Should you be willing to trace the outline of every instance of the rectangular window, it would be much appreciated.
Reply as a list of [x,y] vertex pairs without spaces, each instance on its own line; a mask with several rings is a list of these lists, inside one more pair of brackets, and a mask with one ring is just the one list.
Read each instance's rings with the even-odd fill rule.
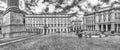
[[108,21],[111,21],[111,15],[113,13],[108,14]]
[[53,27],[53,24],[51,24],[51,27]]
[[61,33],[63,30],[64,29],[61,29]]
[[105,22],[106,18],[105,14],[102,16],[105,18],[103,18]]
[[56,32],[56,29],[53,30]]
[[66,28],[66,26],[68,24],[64,24]]
[[118,19],[117,13],[115,13],[115,19]]
[[61,27],[63,27],[63,24],[61,24]]
[[101,15],[99,15],[99,22],[101,22]]
[[51,29],[51,32],[53,32],[53,29]]
[[54,24],[54,27],[56,27],[56,24]]
[[118,13],[118,16],[120,20],[120,13]]
[[61,24],[58,24],[58,28],[60,25]]

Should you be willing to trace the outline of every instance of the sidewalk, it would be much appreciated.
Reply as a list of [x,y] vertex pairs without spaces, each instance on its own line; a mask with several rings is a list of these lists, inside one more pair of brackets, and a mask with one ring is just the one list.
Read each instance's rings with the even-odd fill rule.
[[6,45],[12,43],[20,41],[25,40],[29,38],[31,38],[39,35],[40,34],[36,34],[32,35],[23,37],[13,38],[0,39],[0,46]]

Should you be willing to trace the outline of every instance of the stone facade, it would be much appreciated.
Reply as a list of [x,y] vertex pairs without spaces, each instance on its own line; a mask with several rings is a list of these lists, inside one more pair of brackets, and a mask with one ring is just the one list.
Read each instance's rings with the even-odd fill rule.
[[19,7],[19,0],[6,0],[7,2],[7,4],[8,8],[15,7]]
[[[8,11],[9,12],[4,12],[6,13],[2,15],[3,20],[2,29],[1,31],[3,32],[1,33],[5,35],[5,37],[10,37],[11,33],[12,33],[12,34],[17,32],[21,32],[25,31],[25,28],[23,22],[23,14],[19,13],[12,12]],[[19,35],[19,34],[18,33],[18,35]]]
[[86,26],[84,28],[87,30],[99,31],[103,31],[106,32],[111,31],[120,32],[120,21],[119,23],[120,19],[120,7],[117,7],[113,8],[109,8],[102,10],[92,13],[88,14],[83,17],[83,23],[85,24],[82,24]]
[[69,32],[70,30],[68,27],[70,26],[71,18],[70,20],[71,16],[72,15],[62,14],[42,14],[40,15],[25,15],[25,23],[26,21],[25,25],[28,27],[33,27],[38,29],[28,29],[27,30],[33,31],[37,31],[38,30],[38,32],[41,32],[39,30],[42,29],[44,34],[45,28],[46,26],[46,33],[50,33],[63,32]]
[[95,25],[96,23],[95,18],[96,18],[94,14],[95,13],[91,13],[89,14],[85,14],[83,18],[83,22],[84,30],[89,31],[95,31]]
[[83,29],[82,25],[82,21],[80,20],[73,20],[71,23],[72,27],[72,31],[82,30]]
[[104,32],[109,31],[111,31],[120,32],[120,21],[119,23],[120,19],[120,8],[118,7],[116,8],[112,8],[107,10],[101,11],[97,13],[96,14],[96,27],[97,25],[96,30],[101,31],[106,31]]

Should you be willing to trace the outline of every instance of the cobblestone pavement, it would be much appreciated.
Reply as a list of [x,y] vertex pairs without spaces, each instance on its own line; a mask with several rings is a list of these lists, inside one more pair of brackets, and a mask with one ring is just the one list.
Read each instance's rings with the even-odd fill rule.
[[120,50],[120,44],[119,40],[120,42],[120,37],[118,36],[114,36],[114,37],[112,36],[104,38],[83,38],[79,39],[77,36],[72,33],[65,33],[67,34],[62,33],[60,34],[51,34],[43,36],[38,36],[22,41],[21,41],[14,43],[9,44],[4,46],[0,46],[0,50]]

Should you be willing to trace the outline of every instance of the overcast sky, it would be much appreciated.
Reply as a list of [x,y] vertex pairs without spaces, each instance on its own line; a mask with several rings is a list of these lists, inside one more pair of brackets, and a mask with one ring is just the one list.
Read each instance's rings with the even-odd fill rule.
[[[64,11],[69,11],[67,12],[68,14],[77,13],[77,15],[71,19],[73,20],[78,19],[82,17],[84,17],[82,16],[86,13],[85,12],[91,13],[89,12],[94,12],[95,10],[94,6],[95,7],[101,7],[99,8],[109,7],[113,5],[115,6],[119,6],[120,8],[120,0],[58,0],[60,1],[58,2],[53,2],[57,0],[55,0],[51,3],[52,2],[47,2],[47,0],[46,1],[44,0],[19,0],[19,4],[20,2],[19,7],[19,8],[29,14],[32,14],[30,13],[34,14],[49,13],[59,13],[60,11],[60,13]],[[0,10],[1,10],[5,11],[7,7],[6,0],[0,0]],[[31,4],[31,1],[35,1],[33,2]],[[73,4],[74,2],[78,4]],[[59,2],[62,2],[62,4],[60,3]],[[119,4],[116,3],[117,1],[118,3]]]
[[[40,0],[36,3],[37,4],[37,6],[29,6],[31,12],[32,11],[33,13],[42,13],[43,12],[43,10],[46,10],[48,8],[48,11],[49,13],[53,13],[53,12],[60,12],[63,11],[63,9],[65,7],[73,5],[71,4],[74,0],[69,0],[67,1],[67,0],[62,0],[65,1],[64,3],[66,4],[62,4],[60,5],[62,8],[57,8],[55,7],[56,6],[56,3],[53,3],[51,4],[51,3],[48,3],[48,2],[42,3],[44,0]],[[93,7],[98,6],[98,5],[102,5],[100,7],[107,7],[107,6],[111,6],[115,1],[118,1],[119,2],[119,0],[82,0],[81,2],[79,2],[79,6],[82,8],[82,10],[87,12],[91,12],[94,11]],[[0,10],[6,10],[7,7],[7,4],[5,3],[6,0],[0,0]],[[20,8],[21,10],[28,11],[28,9],[25,9],[29,7],[25,7],[25,0],[20,0],[21,2],[20,2]],[[74,12],[79,11],[79,8],[77,6],[74,6],[74,7],[70,8],[70,11]],[[26,0],[26,1],[31,1],[31,0]],[[39,6],[38,5],[39,5]]]

